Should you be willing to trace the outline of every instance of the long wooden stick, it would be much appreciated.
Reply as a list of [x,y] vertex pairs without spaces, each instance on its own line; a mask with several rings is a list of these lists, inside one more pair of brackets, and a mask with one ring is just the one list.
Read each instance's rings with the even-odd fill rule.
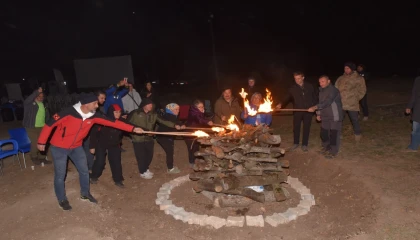
[[143,134],[149,134],[166,135],[183,136],[197,136],[194,133],[190,132],[163,132],[147,131],[143,131]]
[[212,128],[207,128],[193,127],[186,127],[183,129],[190,130],[205,130],[212,131]]
[[278,111],[289,111],[304,112],[308,112],[308,109],[274,109],[273,111],[277,112]]

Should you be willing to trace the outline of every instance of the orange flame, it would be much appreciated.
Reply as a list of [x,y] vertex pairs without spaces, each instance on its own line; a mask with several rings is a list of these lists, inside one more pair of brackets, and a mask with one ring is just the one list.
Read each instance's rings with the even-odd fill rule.
[[271,92],[266,88],[266,92],[267,92],[265,100],[264,98],[264,103],[259,106],[258,111],[259,112],[266,112],[264,113],[272,112],[273,110],[271,104],[272,106],[273,101],[271,96]]
[[229,124],[226,128],[231,130],[234,131],[239,131],[239,127],[235,124],[234,125],[235,117],[236,116],[232,115],[231,116],[228,120],[228,124]]
[[225,131],[225,129],[221,127],[212,127],[212,129],[211,127],[212,131],[216,132],[220,132]]
[[193,134],[198,137],[208,137],[210,136],[206,133],[200,130],[196,131],[193,133]]

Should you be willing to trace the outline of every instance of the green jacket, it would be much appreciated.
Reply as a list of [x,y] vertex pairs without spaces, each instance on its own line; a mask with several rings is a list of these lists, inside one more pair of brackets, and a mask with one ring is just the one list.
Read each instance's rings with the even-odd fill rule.
[[[129,122],[134,125],[141,128],[146,131],[153,131],[156,123],[162,124],[169,127],[174,128],[176,124],[170,121],[167,121],[160,117],[157,113],[153,112],[144,113],[143,109],[138,109],[133,111],[130,115],[128,119]],[[135,142],[140,142],[153,141],[153,137],[146,134],[137,134],[133,133],[132,136],[132,141]]]

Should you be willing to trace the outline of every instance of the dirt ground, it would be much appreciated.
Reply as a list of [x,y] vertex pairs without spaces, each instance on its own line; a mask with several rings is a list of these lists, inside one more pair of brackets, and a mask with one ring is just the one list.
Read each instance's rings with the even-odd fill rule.
[[[91,185],[91,192],[99,201],[98,205],[80,201],[78,175],[75,167],[71,163],[66,183],[67,195],[74,210],[67,212],[62,211],[58,206],[53,189],[53,166],[37,167],[32,172],[29,161],[27,169],[20,171],[17,163],[13,164],[11,158],[5,159],[4,176],[0,176],[0,239],[98,239],[102,240],[121,239],[352,239],[356,240],[369,239],[419,239],[420,229],[420,184],[420,159],[418,153],[403,153],[402,151],[409,143],[411,126],[408,117],[403,115],[404,105],[372,107],[369,121],[362,122],[363,138],[359,144],[355,143],[350,124],[346,118],[343,134],[343,143],[339,157],[333,160],[327,160],[317,154],[320,144],[318,123],[313,122],[310,141],[310,150],[307,154],[300,151],[287,153],[285,158],[291,161],[290,171],[292,176],[299,178],[302,183],[310,188],[316,199],[316,204],[307,215],[301,216],[297,220],[274,228],[267,224],[264,228],[251,227],[214,229],[195,225],[189,225],[164,214],[155,204],[156,193],[162,184],[172,179],[189,173],[186,144],[182,141],[176,141],[175,163],[183,172],[176,175],[166,174],[165,154],[159,145],[155,144],[155,154],[151,169],[156,175],[152,180],[144,180],[139,177],[132,147],[128,141],[124,141],[123,167],[126,189],[120,189],[113,185],[109,167],[105,169],[104,174],[97,185]],[[369,98],[371,106],[403,102],[407,101],[411,85],[395,85],[382,86],[381,91],[371,85]],[[186,209],[198,212],[211,211],[222,216],[238,214],[231,209],[224,211],[205,208],[207,203],[197,204],[199,199],[187,184],[173,191],[173,198],[177,205],[183,204]],[[282,136],[282,146],[287,147],[292,144],[291,119],[290,114],[274,116],[273,129]],[[8,138],[7,129],[20,126],[20,122],[1,123],[0,132],[0,139]],[[293,200],[287,204],[294,205]],[[256,210],[255,214],[262,214]]]

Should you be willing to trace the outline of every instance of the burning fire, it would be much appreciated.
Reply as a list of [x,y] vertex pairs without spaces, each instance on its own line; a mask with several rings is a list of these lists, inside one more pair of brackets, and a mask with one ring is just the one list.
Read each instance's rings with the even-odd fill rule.
[[217,132],[221,132],[225,130],[224,128],[220,127],[212,127],[212,129],[211,127],[212,131]]
[[242,87],[242,92],[240,92],[241,97],[244,99],[244,106],[247,111],[248,115],[253,116],[255,116],[258,112],[262,112],[266,113],[271,112],[273,111],[272,106],[271,106],[273,102],[271,95],[271,93],[267,88],[266,91],[266,98],[264,99],[264,103],[260,104],[258,110],[252,109],[250,105],[249,106],[249,102],[246,98],[246,96],[249,94],[243,91],[245,90]]
[[206,133],[200,130],[196,131],[192,134],[198,137],[208,137],[210,136]]
[[234,131],[239,131],[239,127],[235,124],[234,125],[235,117],[236,116],[232,115],[231,116],[228,120],[228,124],[229,124],[226,128],[231,130]]

